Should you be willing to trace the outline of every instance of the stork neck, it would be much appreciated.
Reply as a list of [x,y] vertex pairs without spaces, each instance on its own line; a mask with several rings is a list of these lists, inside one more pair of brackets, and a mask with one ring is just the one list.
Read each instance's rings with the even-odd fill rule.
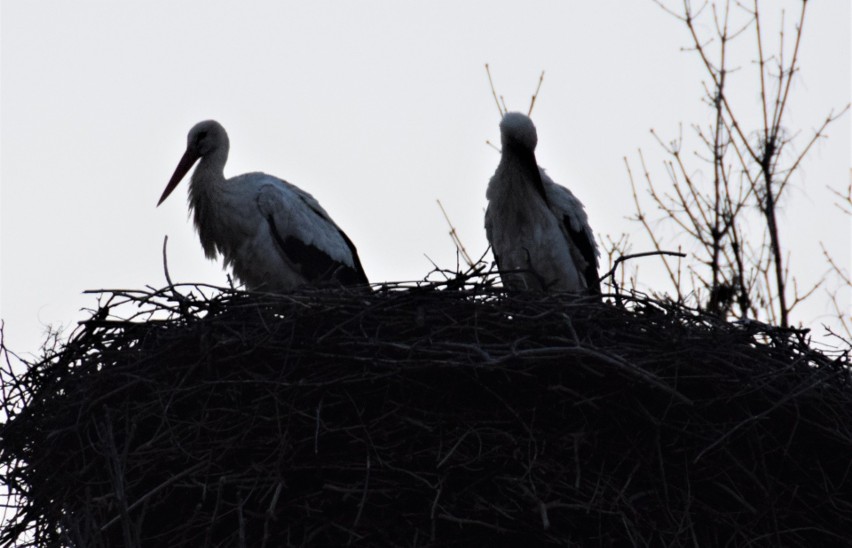
[[203,189],[211,189],[220,185],[225,182],[224,169],[228,156],[228,152],[227,148],[217,148],[201,158],[191,178],[191,186],[197,191]]
[[505,148],[498,167],[504,174],[508,186],[512,188],[513,193],[532,192],[539,195],[547,202],[546,195],[534,152],[531,150],[518,147],[507,150]]
[[217,205],[225,194],[226,182],[224,175],[224,168],[227,158],[227,148],[218,148],[200,159],[191,178],[189,188],[189,206],[194,215],[194,222],[207,257],[215,258],[218,247],[216,236],[221,229],[221,212]]

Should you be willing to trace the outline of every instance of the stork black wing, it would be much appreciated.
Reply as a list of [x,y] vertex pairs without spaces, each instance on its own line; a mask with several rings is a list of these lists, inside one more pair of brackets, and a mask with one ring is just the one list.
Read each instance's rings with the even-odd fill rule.
[[270,214],[267,219],[272,234],[279,247],[290,262],[298,266],[305,277],[313,281],[327,281],[336,280],[345,285],[351,285],[368,282],[354,251],[354,246],[344,234],[344,239],[353,251],[357,270],[336,260],[320,249],[304,242],[293,236],[282,238],[276,227],[274,219]]
[[354,269],[348,269],[355,275],[352,281],[341,281],[346,284],[370,284],[360,261],[355,245],[350,239],[342,230],[338,230],[339,233],[344,240],[351,251],[353,260],[355,267]]
[[501,264],[500,259],[492,246],[491,248],[493,256],[494,257],[498,272],[502,271],[501,270]]
[[563,223],[569,235],[573,242],[578,248],[586,263],[583,275],[590,293],[597,294],[601,294],[600,284],[596,264],[596,258],[594,245],[590,240],[586,231],[582,229],[575,231],[572,227],[571,220],[568,215],[563,215]]
[[[367,277],[359,258],[356,247],[349,237],[337,226],[338,235],[340,235],[350,250],[355,268],[349,268],[353,275],[346,274],[347,280],[340,279],[341,283],[348,284],[369,284]],[[305,198],[300,196],[303,203],[321,219],[326,220],[322,212],[314,208]]]

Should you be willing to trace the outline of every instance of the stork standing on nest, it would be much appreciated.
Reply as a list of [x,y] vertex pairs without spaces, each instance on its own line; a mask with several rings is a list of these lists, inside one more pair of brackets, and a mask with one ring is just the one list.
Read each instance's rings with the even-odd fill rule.
[[521,291],[570,292],[592,294],[601,293],[597,270],[599,253],[582,203],[566,188],[555,183],[537,164],[535,153],[537,142],[536,128],[528,116],[515,112],[509,112],[503,118],[500,125],[502,145],[501,160],[487,188],[488,205],[485,216],[486,233],[504,284],[508,289]]
[[251,291],[285,292],[305,284],[315,285],[327,282],[349,285],[369,284],[354,244],[310,194],[283,180],[260,172],[249,173],[226,179],[224,169],[229,153],[229,139],[224,127],[212,119],[196,124],[188,133],[186,150],[159,201],[158,206],[169,196],[193,165],[198,162],[189,184],[189,206],[194,215],[194,223],[206,256],[214,260],[219,253],[223,256],[225,265],[232,267],[234,275]]

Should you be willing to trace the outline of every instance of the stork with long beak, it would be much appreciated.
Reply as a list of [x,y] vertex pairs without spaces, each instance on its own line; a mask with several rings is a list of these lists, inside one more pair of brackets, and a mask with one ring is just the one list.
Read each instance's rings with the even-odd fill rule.
[[197,163],[189,184],[189,206],[205,255],[211,260],[222,254],[226,266],[231,266],[234,274],[251,291],[286,292],[299,286],[332,283],[347,285],[369,284],[354,244],[310,194],[283,180],[260,172],[249,173],[226,179],[224,169],[229,153],[229,138],[223,126],[216,121],[208,120],[196,124],[188,133],[186,150],[158,202],[158,206],[170,195],[191,168]]

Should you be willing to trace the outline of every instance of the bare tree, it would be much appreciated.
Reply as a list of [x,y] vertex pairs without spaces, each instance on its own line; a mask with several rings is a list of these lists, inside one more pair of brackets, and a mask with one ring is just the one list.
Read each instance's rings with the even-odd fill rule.
[[[688,28],[692,43],[688,49],[699,58],[709,78],[704,82],[704,102],[711,108],[712,118],[708,125],[695,124],[691,126],[701,145],[693,158],[684,153],[682,129],[677,139],[667,142],[651,131],[668,157],[664,162],[669,182],[662,186],[652,177],[641,150],[638,157],[642,170],[641,184],[627,165],[635,201],[636,217],[658,251],[663,243],[656,237],[655,219],[650,218],[636,188],[643,183],[654,208],[661,212],[660,221],[676,226],[679,232],[694,243],[699,264],[690,267],[686,278],[672,259],[662,258],[680,301],[691,292],[705,308],[725,317],[765,319],[787,328],[792,310],[824,284],[825,278],[806,288],[799,288],[795,277],[790,275],[790,258],[782,242],[784,236],[776,219],[789,182],[814,144],[825,136],[827,128],[850,108],[848,104],[838,112],[832,110],[810,135],[794,144],[800,133],[790,131],[784,123],[791,94],[791,84],[799,70],[799,54],[808,2],[802,0],[792,37],[786,35],[783,16],[777,49],[770,56],[767,49],[759,0],[752,0],[750,7],[741,2],[704,2],[696,9],[689,0],[683,0],[679,9],[669,7],[660,0],[652,0]],[[742,109],[729,93],[729,76],[740,67],[731,67],[732,47],[751,39],[757,54],[753,66],[759,86],[761,114],[757,127],[747,127]],[[709,36],[702,36],[700,29],[706,26],[713,29]],[[757,225],[761,235],[756,241],[753,235]],[[696,158],[701,167],[692,165]],[[708,174],[703,179],[695,174]]]

